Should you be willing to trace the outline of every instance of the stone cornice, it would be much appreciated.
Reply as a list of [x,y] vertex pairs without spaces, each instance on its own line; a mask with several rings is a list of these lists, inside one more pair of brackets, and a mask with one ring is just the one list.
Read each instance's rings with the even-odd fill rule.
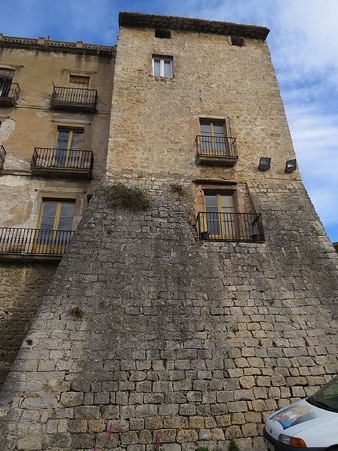
[[205,33],[217,34],[231,36],[236,36],[261,40],[265,40],[269,32],[268,28],[257,26],[237,24],[228,22],[222,22],[187,18],[168,16],[149,15],[145,14],[129,12],[121,12],[119,15],[119,22],[120,26],[143,28],[154,28]]
[[0,48],[17,48],[31,50],[35,50],[47,52],[59,52],[77,54],[90,55],[114,58],[116,51],[116,47],[83,43],[82,41],[73,42],[57,41],[41,38],[36,39],[32,38],[12,37],[0,34]]

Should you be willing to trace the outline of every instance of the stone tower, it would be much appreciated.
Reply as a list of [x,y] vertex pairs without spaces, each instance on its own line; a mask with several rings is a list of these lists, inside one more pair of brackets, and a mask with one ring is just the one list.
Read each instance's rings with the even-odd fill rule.
[[92,198],[69,249],[62,260],[6,382],[2,398],[2,448],[9,450],[106,450],[118,448],[143,451],[160,447],[172,451],[195,449],[200,446],[227,450],[230,439],[234,439],[241,450],[263,450],[261,434],[265,414],[310,393],[337,372],[337,256],[326,235],[301,182],[283,107],[265,39],[268,29],[222,22],[121,13],[117,48],[106,180]]

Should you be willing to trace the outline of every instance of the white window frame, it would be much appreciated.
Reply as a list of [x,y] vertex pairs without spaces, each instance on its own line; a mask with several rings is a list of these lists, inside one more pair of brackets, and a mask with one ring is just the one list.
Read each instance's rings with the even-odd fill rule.
[[[173,78],[173,57],[169,56],[165,56],[153,55],[152,60],[152,74],[154,77]],[[170,75],[165,75],[164,66],[165,68],[165,62],[169,62],[170,64]],[[160,63],[160,72],[159,76],[157,73],[155,76],[155,61],[159,61]]]

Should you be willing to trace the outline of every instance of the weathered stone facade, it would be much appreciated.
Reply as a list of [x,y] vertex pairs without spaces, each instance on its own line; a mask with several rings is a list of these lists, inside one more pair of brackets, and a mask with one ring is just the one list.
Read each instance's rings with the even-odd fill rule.
[[[100,179],[105,172],[106,156],[106,146],[109,130],[107,126],[109,122],[113,72],[114,68],[113,60],[115,51],[114,47],[89,45],[82,43],[74,43],[37,39],[14,38],[0,35],[0,79],[2,70],[10,70],[13,74],[12,82],[18,86],[19,94],[14,106],[5,106],[0,101],[0,143],[5,147],[6,156],[2,173],[2,178],[6,175],[31,175],[30,165],[35,147],[42,148],[55,148],[58,127],[79,128],[84,129],[83,149],[94,151],[95,164],[93,168],[93,179]],[[89,88],[98,92],[95,114],[87,111],[53,108],[51,101],[54,87],[69,87],[72,75],[89,79]]]
[[[39,229],[43,228],[42,213],[43,205],[46,200],[75,203],[70,227],[72,231],[76,229],[89,198],[105,172],[115,51],[114,47],[62,42],[43,39],[14,38],[0,35],[0,237],[1,282],[0,321],[2,331],[0,373],[1,385],[21,344],[42,297],[46,291],[61,255],[54,255],[53,250],[43,249],[45,255],[40,255],[36,245],[40,243]],[[60,157],[60,131],[71,136],[74,130],[83,136],[83,141],[77,143],[77,148],[93,154],[92,170],[89,177],[78,176],[74,163],[64,167],[64,158]],[[86,89],[71,88],[74,78],[78,81],[88,81],[88,92],[97,92],[95,111],[84,111],[81,104],[66,108],[54,108],[52,101],[55,85],[71,100],[79,93],[87,93]],[[41,160],[40,174],[32,162],[36,149],[50,156]],[[67,143],[62,142],[68,153],[72,143],[70,138]]]
[[[150,451],[159,440],[164,451],[192,450],[200,446],[227,450],[230,439],[234,439],[241,450],[264,450],[261,434],[265,414],[311,393],[337,372],[338,339],[337,332],[338,258],[323,229],[302,184],[298,171],[284,173],[285,162],[295,157],[266,42],[266,30],[261,28],[123,13],[115,69],[111,130],[106,179],[90,202],[69,249],[60,264],[4,386],[2,397],[1,447],[7,450],[90,450],[95,442],[98,450],[123,449],[130,451]],[[262,214],[265,241],[225,241],[199,240],[195,214],[205,208],[205,192],[235,192],[237,212],[251,211]],[[195,163],[195,142],[201,116],[225,121],[237,143],[238,161],[233,167],[203,166]],[[113,206],[109,194],[117,182],[143,190],[152,204],[143,210]],[[174,77],[153,77],[151,70],[153,54],[173,58]],[[256,170],[260,156],[272,157],[271,169],[265,172]],[[170,28],[171,38],[155,38],[154,28]],[[230,36],[244,36],[244,47],[231,45]]]

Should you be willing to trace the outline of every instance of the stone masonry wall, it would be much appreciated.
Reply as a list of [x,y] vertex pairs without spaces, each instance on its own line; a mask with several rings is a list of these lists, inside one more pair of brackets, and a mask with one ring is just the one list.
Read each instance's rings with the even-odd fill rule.
[[[186,177],[190,179],[216,179],[223,181],[272,180],[285,180],[286,184],[291,180],[300,178],[298,171],[285,175],[285,161],[295,157],[281,97],[266,41],[246,39],[243,47],[232,46],[228,36],[182,32],[172,32],[172,39],[155,39],[153,29],[132,29],[122,28],[119,33],[113,91],[110,140],[107,161],[107,173],[114,177],[129,173],[158,178],[177,174],[178,179]],[[238,161],[234,167],[196,164],[196,136],[201,134],[199,118],[217,118],[226,122],[226,134],[236,139],[236,149],[238,153]],[[173,78],[152,77],[152,55],[167,55],[173,57]],[[271,169],[265,172],[256,170],[261,156],[272,157]]]
[[41,299],[46,292],[56,269],[55,265],[30,264],[17,262],[12,264],[3,262],[0,265],[1,290],[0,297],[0,321],[1,331],[0,354],[0,387],[2,387],[3,382],[13,362],[30,325],[30,324],[36,313],[37,308]]
[[[338,257],[328,240],[301,182],[299,172],[284,173],[285,161],[295,157],[284,111],[266,42],[261,39],[245,38],[243,47],[233,46],[229,36],[173,29],[170,39],[157,39],[152,28],[121,27],[117,49],[107,169],[110,181],[139,186],[151,197],[152,207],[144,212],[108,206],[105,185],[93,197],[68,252],[64,257],[24,341],[1,396],[0,448],[8,450],[91,450],[95,442],[98,450],[151,451],[159,439],[164,451],[195,450],[199,445],[227,451],[230,439],[235,439],[241,451],[264,449],[261,433],[265,416],[270,412],[308,394],[336,374],[338,367],[337,309],[338,281]],[[203,208],[203,189],[226,189],[231,185],[236,191],[236,212],[244,212],[249,203],[255,213],[262,213],[266,242],[256,243],[198,241],[195,220],[197,211]],[[235,138],[238,160],[234,167],[196,165],[195,137],[199,134],[201,117],[225,121],[229,135]],[[153,55],[172,57],[174,77],[153,77],[151,70]],[[263,172],[257,169],[260,156],[271,157],[271,170]]]
[[263,212],[266,243],[224,243],[197,241],[195,227],[189,223],[188,188],[179,196],[171,190],[167,180],[146,180],[140,182],[152,198],[152,209],[136,212],[108,207],[102,190],[92,200],[69,251],[60,264],[57,274],[21,349],[12,372],[6,382],[2,397],[1,448],[8,450],[90,450],[95,440],[98,450],[120,449],[143,451],[153,449],[154,440],[159,437],[164,450],[174,451],[196,449],[198,445],[226,450],[233,437],[241,450],[264,450],[261,436],[263,421],[266,414],[298,398],[310,394],[337,372],[338,341],[337,336],[337,256],[328,242],[301,184],[250,184],[251,193]]

